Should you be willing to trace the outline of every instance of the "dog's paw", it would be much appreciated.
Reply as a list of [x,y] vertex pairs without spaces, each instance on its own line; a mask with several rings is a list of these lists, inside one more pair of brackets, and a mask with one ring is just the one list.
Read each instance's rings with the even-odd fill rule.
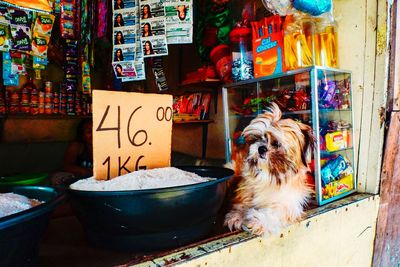
[[246,214],[244,222],[244,229],[249,232],[253,234],[262,236],[266,237],[279,232],[282,228],[282,223],[281,219],[275,211],[270,209],[250,209]]
[[230,231],[236,230],[240,230],[242,228],[243,220],[243,213],[237,210],[233,210],[226,214],[224,224],[226,226],[230,229]]
[[258,236],[264,236],[267,231],[265,224],[258,219],[260,218],[254,217],[250,218],[247,218],[246,222],[244,223],[243,228],[244,230]]

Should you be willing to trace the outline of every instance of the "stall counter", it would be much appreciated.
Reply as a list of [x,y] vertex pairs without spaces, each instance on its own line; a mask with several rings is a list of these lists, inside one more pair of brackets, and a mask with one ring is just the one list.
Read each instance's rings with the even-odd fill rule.
[[215,234],[210,238],[194,244],[173,250],[151,253],[125,253],[106,250],[90,247],[85,241],[82,227],[74,216],[53,219],[50,224],[49,229],[41,244],[39,266],[116,266],[176,266],[274,266],[367,266],[371,264],[376,221],[379,204],[379,196],[367,194],[356,194],[346,198],[324,206],[308,210],[304,220],[285,229],[282,233],[265,239],[240,231],[229,233],[223,231]]

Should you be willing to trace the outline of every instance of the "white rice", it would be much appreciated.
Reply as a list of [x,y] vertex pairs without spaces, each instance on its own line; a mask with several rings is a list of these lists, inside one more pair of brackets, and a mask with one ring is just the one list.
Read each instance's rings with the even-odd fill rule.
[[92,177],[80,180],[70,185],[70,188],[75,190],[94,191],[111,191],[134,190],[148,189],[163,188],[186,185],[200,183],[212,180],[215,178],[205,178],[193,173],[185,171],[172,167],[167,167],[165,168],[159,168],[148,170],[141,170],[130,173],[105,181],[100,181]]
[[19,212],[26,210],[32,207],[32,203],[30,199],[24,196],[12,193],[0,193],[0,218],[3,217]]

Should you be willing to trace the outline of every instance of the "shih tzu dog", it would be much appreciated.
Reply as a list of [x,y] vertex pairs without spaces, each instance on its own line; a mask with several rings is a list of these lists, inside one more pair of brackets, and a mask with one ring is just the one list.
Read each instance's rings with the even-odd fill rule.
[[[278,232],[283,228],[296,221],[301,217],[304,208],[313,190],[308,186],[306,182],[309,169],[307,164],[311,157],[312,150],[315,140],[310,126],[290,119],[281,119],[282,114],[278,106],[274,102],[270,109],[263,114],[258,115],[242,132],[247,144],[248,152],[241,166],[241,179],[236,190],[232,210],[225,216],[225,224],[230,230],[237,229],[243,229],[257,235],[270,235]],[[236,161],[235,165],[241,163]]]

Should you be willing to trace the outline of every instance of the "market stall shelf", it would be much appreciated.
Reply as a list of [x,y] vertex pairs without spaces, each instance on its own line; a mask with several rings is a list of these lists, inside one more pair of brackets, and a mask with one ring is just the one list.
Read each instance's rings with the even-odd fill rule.
[[317,66],[313,66],[308,68],[298,69],[265,77],[224,85],[223,91],[226,149],[226,158],[227,162],[234,160],[238,157],[237,152],[245,144],[241,132],[252,120],[269,108],[270,103],[275,102],[280,107],[283,117],[295,119],[312,126],[316,142],[311,161],[309,165],[313,175],[308,182],[315,190],[315,200],[318,205],[322,205],[328,203],[352,193],[356,190],[356,163],[354,159],[352,98],[351,91],[351,73],[347,71]]
[[213,122],[215,121],[213,120],[194,120],[186,121],[188,120],[179,121],[175,121],[174,119],[174,125],[188,125],[186,124],[201,125],[202,127],[202,159],[205,159],[206,157],[207,147],[208,129],[208,125]]

